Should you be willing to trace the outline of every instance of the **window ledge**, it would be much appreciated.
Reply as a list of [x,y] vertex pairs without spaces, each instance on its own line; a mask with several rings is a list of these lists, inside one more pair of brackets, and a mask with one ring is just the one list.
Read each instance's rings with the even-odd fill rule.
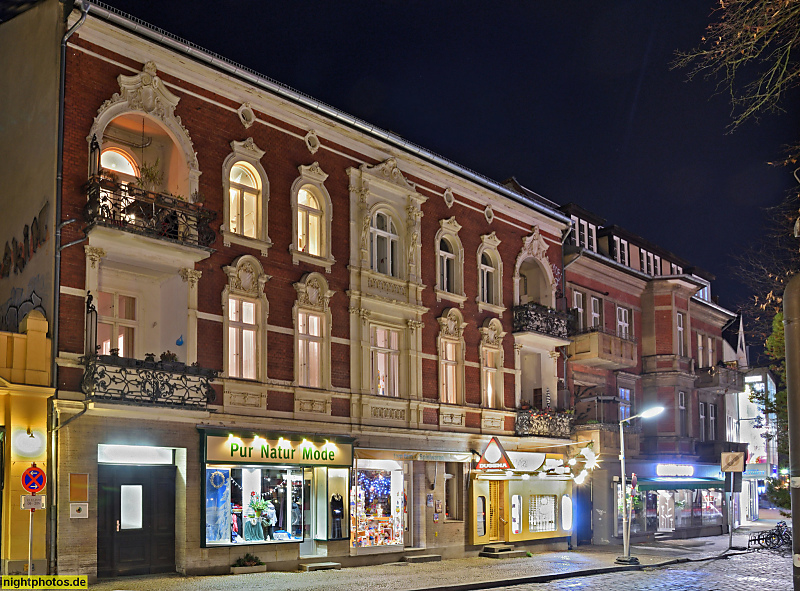
[[229,231],[225,229],[221,229],[221,234],[223,238],[223,242],[224,246],[229,246],[233,244],[259,250],[262,256],[266,257],[268,253],[268,249],[272,246],[272,242],[268,239],[264,240],[246,237]]
[[480,301],[478,301],[478,308],[479,312],[489,311],[496,314],[501,317],[503,313],[506,309],[506,307],[499,305],[492,304]]
[[298,250],[292,245],[290,247],[290,251],[292,255],[293,264],[298,265],[301,261],[307,263],[319,266],[324,267],[327,273],[330,273],[332,265],[336,262],[333,256],[327,257],[323,257],[311,255]]
[[444,299],[450,301],[459,305],[462,309],[468,297],[464,294],[458,294],[442,290],[438,288],[434,288],[434,292],[438,303]]

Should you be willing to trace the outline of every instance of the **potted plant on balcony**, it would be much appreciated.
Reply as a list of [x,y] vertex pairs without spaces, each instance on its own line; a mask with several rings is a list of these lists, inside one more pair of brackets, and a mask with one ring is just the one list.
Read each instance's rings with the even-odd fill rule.
[[256,556],[250,553],[246,553],[243,557],[238,558],[235,563],[231,567],[231,574],[243,574],[261,572],[266,572],[266,564]]
[[167,350],[160,355],[161,365],[162,369],[169,371],[183,371],[185,368],[185,364],[179,361],[177,354]]
[[156,158],[155,162],[151,164],[144,162],[141,165],[137,179],[137,183],[141,189],[155,192],[159,186],[160,187],[163,181],[164,174],[160,166],[159,158]]

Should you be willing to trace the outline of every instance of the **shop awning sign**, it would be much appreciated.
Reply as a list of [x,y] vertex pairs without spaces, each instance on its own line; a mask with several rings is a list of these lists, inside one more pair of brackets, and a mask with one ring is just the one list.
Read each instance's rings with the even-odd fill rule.
[[511,461],[506,452],[498,440],[493,436],[484,450],[482,455],[475,467],[476,470],[514,470],[514,466]]

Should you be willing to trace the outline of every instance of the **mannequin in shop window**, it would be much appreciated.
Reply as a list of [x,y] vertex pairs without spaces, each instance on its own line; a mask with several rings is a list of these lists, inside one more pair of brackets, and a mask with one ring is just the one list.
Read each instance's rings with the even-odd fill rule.
[[332,519],[332,530],[331,537],[337,539],[342,537],[342,526],[341,526],[343,515],[343,510],[344,506],[343,501],[343,497],[337,493],[331,497],[330,504]]
[[262,524],[264,528],[265,540],[273,540],[275,536],[274,531],[277,520],[277,516],[275,508],[271,500],[266,500],[266,508],[262,516]]
[[300,537],[302,534],[301,523],[302,517],[302,513],[300,505],[296,501],[292,501],[291,516],[292,532],[294,537]]

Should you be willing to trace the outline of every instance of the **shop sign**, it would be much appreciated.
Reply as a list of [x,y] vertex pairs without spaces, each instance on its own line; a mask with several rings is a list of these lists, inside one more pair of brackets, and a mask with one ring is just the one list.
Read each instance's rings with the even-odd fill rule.
[[743,472],[745,469],[745,452],[723,452],[721,455],[721,472]]
[[475,467],[476,470],[513,470],[514,466],[499,441],[494,437],[492,437]]
[[763,464],[753,463],[748,463],[742,477],[745,479],[767,479],[769,465],[764,463]]
[[337,444],[327,441],[323,443],[310,441],[306,439],[299,441],[282,438],[274,439],[266,439],[259,436],[247,437],[238,437],[231,435],[227,437],[206,435],[206,462],[244,464],[284,464],[309,465],[352,466],[352,446],[348,444]]
[[657,464],[656,469],[656,475],[660,477],[690,477],[694,476],[694,465],[678,464]]

